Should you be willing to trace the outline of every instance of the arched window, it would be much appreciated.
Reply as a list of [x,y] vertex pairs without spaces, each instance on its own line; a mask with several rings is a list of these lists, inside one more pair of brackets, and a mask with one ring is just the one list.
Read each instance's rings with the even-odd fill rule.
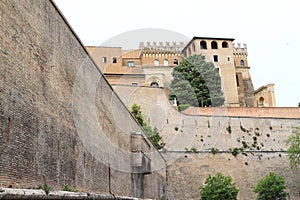
[[264,107],[265,104],[264,99],[265,98],[261,97],[259,98],[258,107]]
[[156,59],[154,62],[154,66],[159,66],[159,61]]
[[205,41],[201,41],[200,44],[200,49],[207,49],[207,43]]
[[188,49],[189,57],[191,54],[191,48]]
[[218,49],[218,46],[216,41],[212,41],[211,44],[211,49]]
[[240,66],[243,67],[244,67],[244,60],[241,60],[240,62]]
[[157,87],[155,88],[159,87],[159,84],[156,82],[152,82],[151,85],[151,87]]
[[228,48],[228,43],[225,41],[223,41],[222,44],[222,48]]
[[178,64],[178,60],[176,59],[174,59],[173,64],[175,66],[179,65]]
[[168,66],[169,64],[168,60],[166,58],[164,61],[164,66]]

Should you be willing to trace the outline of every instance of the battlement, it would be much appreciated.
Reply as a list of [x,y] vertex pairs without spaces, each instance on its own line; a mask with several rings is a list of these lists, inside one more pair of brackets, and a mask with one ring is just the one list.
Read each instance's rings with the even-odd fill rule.
[[185,45],[185,42],[158,42],[152,41],[154,42],[149,42],[143,43],[145,42],[140,42],[139,49],[143,51],[149,51],[154,52],[152,51],[164,52],[168,51],[169,52],[174,52],[176,53],[181,52]]
[[243,47],[242,48],[241,43],[236,43],[238,44],[233,43],[233,52],[235,55],[238,54],[247,55],[247,44],[243,43]]

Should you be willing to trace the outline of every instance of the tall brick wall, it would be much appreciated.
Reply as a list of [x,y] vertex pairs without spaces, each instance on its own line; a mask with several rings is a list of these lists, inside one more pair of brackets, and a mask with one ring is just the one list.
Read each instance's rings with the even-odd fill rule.
[[[38,0],[32,1],[4,0],[0,3],[0,40],[1,45],[0,58],[0,181],[0,187],[35,188],[46,183],[54,189],[62,189],[66,184],[78,190],[89,192],[107,193],[111,192],[116,195],[135,196],[131,171],[131,132],[143,132],[130,115],[122,103],[112,90],[85,50],[78,38],[59,12],[52,1]],[[147,152],[143,152],[151,158],[152,169],[160,169],[146,176],[151,180],[151,184],[145,184],[144,194],[151,198],[155,198],[162,194],[164,189],[165,171],[160,167],[164,165],[164,160],[151,144]],[[146,137],[143,142],[150,143]]]

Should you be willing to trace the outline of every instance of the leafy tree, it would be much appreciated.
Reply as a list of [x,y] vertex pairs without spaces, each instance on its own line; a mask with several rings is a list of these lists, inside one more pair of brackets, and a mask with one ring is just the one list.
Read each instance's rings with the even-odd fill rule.
[[236,188],[235,183],[232,182],[232,178],[230,176],[226,177],[221,174],[222,173],[218,173],[214,176],[209,175],[209,176],[206,180],[204,185],[200,187],[200,200],[235,200],[237,199],[238,191],[240,191]]
[[292,132],[293,134],[289,136],[287,140],[287,144],[290,145],[289,150],[288,148],[287,152],[290,162],[290,164],[292,168],[296,168],[299,167],[300,163],[300,126],[296,127],[294,127]]
[[131,113],[140,125],[140,126],[144,126],[145,124],[143,114],[142,116],[141,106],[137,105],[138,104],[133,104],[130,111]]
[[171,99],[177,98],[179,104],[188,104],[192,106],[201,106],[199,107],[208,106],[222,106],[225,100],[223,93],[221,89],[221,79],[218,70],[214,66],[212,62],[206,62],[204,56],[200,55],[194,55],[182,61],[178,66],[174,67],[172,74],[174,78],[171,83],[172,92],[169,97]]
[[288,194],[284,191],[286,188],[285,183],[283,177],[280,176],[273,172],[270,172],[267,176],[260,180],[254,189],[254,192],[258,194],[257,200],[285,200]]
[[141,110],[141,106],[137,105],[138,104],[133,104],[130,111],[131,113],[140,125],[144,130],[148,137],[156,148],[159,149],[165,148],[164,147],[166,143],[161,142],[162,138],[159,134],[159,133],[156,127],[152,128],[151,126],[148,126],[148,124],[144,122],[144,118]]
[[298,107],[300,107],[300,101],[298,104]]

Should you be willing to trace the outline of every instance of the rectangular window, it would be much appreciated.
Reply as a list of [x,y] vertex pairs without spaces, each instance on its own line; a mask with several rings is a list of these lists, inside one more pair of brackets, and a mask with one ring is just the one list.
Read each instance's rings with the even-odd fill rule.
[[107,63],[107,58],[106,57],[102,57],[102,63]]
[[213,55],[213,58],[214,62],[218,62],[218,55]]
[[128,64],[129,67],[134,67],[135,66],[134,61],[129,61]]
[[138,86],[138,83],[134,82],[133,81],[132,86]]
[[239,86],[239,78],[237,74],[236,76],[236,80],[238,88]]
[[117,58],[115,57],[113,57],[113,63],[117,63]]
[[229,57],[228,55],[227,60],[230,61],[230,56]]

